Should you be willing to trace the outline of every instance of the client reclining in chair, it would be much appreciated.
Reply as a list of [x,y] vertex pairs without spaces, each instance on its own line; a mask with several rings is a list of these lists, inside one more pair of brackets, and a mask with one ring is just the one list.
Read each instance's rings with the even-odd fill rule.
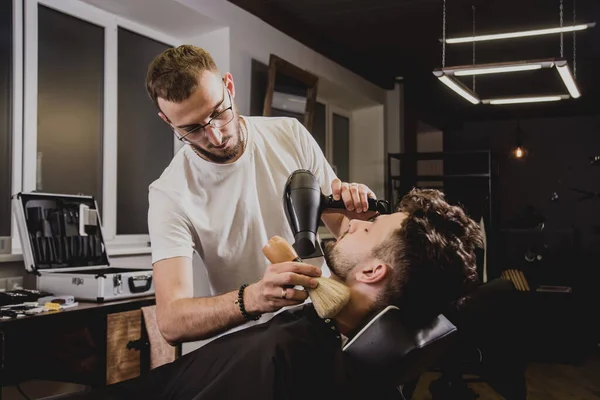
[[[334,279],[344,282],[351,290],[351,298],[342,311],[331,320],[319,318],[311,303],[278,313],[268,322],[223,336],[169,364],[156,368],[127,388],[127,393],[121,393],[123,398],[166,399],[235,399],[243,398],[270,399],[360,398],[361,393],[371,393],[370,382],[363,380],[346,361],[342,346],[358,332],[372,316],[389,305],[396,305],[402,313],[404,323],[411,327],[426,324],[450,304],[465,295],[476,280],[475,249],[482,244],[479,226],[458,207],[449,205],[440,191],[415,189],[403,198],[396,212],[388,215],[381,215],[369,221],[351,220],[346,233],[334,244],[325,248],[326,258]],[[107,394],[102,398],[114,398]]]

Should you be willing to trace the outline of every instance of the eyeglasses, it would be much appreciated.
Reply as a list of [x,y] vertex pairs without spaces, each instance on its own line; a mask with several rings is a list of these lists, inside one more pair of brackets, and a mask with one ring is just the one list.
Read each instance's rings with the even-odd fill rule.
[[209,126],[214,129],[220,129],[231,122],[234,118],[233,105],[229,91],[227,90],[224,81],[223,84],[223,99],[217,108],[225,101],[225,91],[227,92],[230,106],[223,110],[213,117],[205,124],[199,124],[183,131],[172,124],[170,124],[173,129],[177,139],[185,143],[189,144],[191,140],[195,140],[200,139],[205,132],[205,128]]

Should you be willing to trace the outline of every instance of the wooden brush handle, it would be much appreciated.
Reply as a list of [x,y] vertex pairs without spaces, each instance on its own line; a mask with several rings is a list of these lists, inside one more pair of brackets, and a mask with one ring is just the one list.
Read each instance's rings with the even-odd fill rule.
[[279,236],[273,236],[266,245],[262,249],[263,253],[270,262],[274,264],[279,263],[291,261],[301,261],[297,253],[293,247],[283,238]]

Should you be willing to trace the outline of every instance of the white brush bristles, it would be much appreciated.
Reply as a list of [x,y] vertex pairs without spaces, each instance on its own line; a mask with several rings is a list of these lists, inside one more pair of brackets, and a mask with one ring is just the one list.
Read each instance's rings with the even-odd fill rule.
[[318,281],[318,286],[313,289],[309,288],[307,289],[312,302],[319,317],[324,318],[331,318],[337,315],[350,299],[350,289],[344,284],[329,278],[323,277],[314,278]]

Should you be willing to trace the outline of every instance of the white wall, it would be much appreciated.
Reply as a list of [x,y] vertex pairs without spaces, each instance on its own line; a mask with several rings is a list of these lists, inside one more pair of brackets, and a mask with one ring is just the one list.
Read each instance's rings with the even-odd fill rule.
[[385,181],[384,176],[385,163],[384,148],[384,107],[381,105],[353,111],[352,116],[350,138],[350,181],[355,182],[364,183],[375,192],[377,198],[384,198]]
[[201,47],[210,53],[222,73],[229,72],[231,68],[230,53],[230,27],[224,27],[199,35],[184,39],[184,43],[192,44]]
[[386,91],[295,40],[256,17],[231,3],[223,0],[174,0],[188,6],[199,13],[211,19],[230,27],[231,51],[231,71],[237,86],[237,90],[240,95],[235,100],[242,113],[247,113],[250,108],[250,94],[251,62],[252,58],[268,65],[270,53],[275,54],[298,66],[307,70],[317,75],[328,83],[334,83],[348,97],[360,102],[362,106],[384,104]]
[[[240,47],[239,43],[236,43],[233,34],[231,34],[230,58],[231,62],[230,71],[233,76],[236,92],[235,102],[238,107],[241,114],[250,115],[251,97],[251,90],[252,56],[242,49]],[[268,61],[260,60],[264,63],[268,65]]]

